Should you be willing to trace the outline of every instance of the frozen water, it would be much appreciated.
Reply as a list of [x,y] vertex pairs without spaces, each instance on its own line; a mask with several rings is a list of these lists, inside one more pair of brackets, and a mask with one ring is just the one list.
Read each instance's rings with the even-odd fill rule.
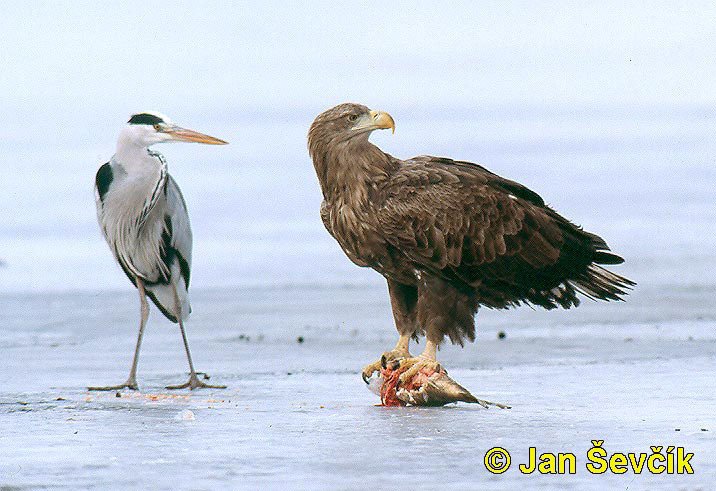
[[[229,389],[170,393],[162,386],[184,380],[186,367],[177,328],[153,312],[139,366],[140,393],[88,393],[83,386],[121,382],[126,377],[136,330],[136,301],[132,292],[2,295],[0,319],[3,382],[0,403],[0,484],[17,487],[198,489],[270,487],[352,489],[398,486],[433,489],[446,483],[466,487],[594,488],[651,489],[655,487],[708,488],[716,475],[713,409],[716,405],[716,343],[713,289],[673,287],[668,294],[643,288],[626,304],[589,304],[570,312],[536,312],[526,309],[507,312],[480,312],[478,340],[463,350],[448,346],[438,354],[453,376],[477,396],[513,405],[513,410],[484,410],[475,405],[402,409],[374,407],[378,400],[361,381],[358,369],[395,341],[383,287],[247,288],[196,291],[189,335],[197,366]],[[586,454],[592,439],[603,439],[609,451],[649,452],[649,445],[677,445],[695,453],[693,476],[609,475],[593,476],[585,471]],[[579,459],[576,476],[522,476],[515,465],[525,462],[530,445],[541,451],[574,451]],[[513,453],[513,469],[493,477],[481,463],[486,450],[500,445]]]

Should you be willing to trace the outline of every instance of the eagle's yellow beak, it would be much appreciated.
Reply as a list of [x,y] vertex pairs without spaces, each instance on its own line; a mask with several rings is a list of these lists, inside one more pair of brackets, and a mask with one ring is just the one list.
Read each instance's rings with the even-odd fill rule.
[[394,135],[395,129],[395,125],[394,121],[392,117],[389,113],[381,111],[375,111],[371,110],[369,114],[372,120],[372,126],[377,129],[391,129]]
[[162,131],[168,134],[175,140],[215,145],[223,145],[228,143],[226,141],[188,129],[176,126],[172,126]]

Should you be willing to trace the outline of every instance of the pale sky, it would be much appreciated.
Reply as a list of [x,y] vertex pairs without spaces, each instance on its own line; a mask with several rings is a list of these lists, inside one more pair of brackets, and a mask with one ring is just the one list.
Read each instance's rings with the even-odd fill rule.
[[93,109],[126,114],[129,108],[192,105],[195,109],[272,108],[280,112],[287,107],[324,107],[349,99],[379,104],[432,106],[568,103],[592,105],[716,103],[716,5],[712,2],[639,2],[629,6],[626,2],[221,2],[25,2],[0,2],[0,30],[1,36],[0,107],[5,112],[53,117],[58,110],[93,114]]

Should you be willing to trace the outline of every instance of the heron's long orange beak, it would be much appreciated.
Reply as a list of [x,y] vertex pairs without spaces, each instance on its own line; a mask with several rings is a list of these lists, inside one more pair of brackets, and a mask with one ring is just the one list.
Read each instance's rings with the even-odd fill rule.
[[203,144],[220,145],[229,144],[226,141],[204,134],[189,129],[173,126],[163,131],[172,136],[173,139],[181,141],[203,143]]

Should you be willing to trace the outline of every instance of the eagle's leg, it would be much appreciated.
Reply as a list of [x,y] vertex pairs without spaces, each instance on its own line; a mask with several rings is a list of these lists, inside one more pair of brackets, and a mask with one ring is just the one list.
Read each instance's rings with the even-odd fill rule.
[[425,331],[426,345],[422,354],[417,357],[404,360],[400,365],[401,370],[405,370],[399,378],[399,384],[403,384],[409,381],[421,371],[426,373],[443,371],[435,358],[438,347],[447,335],[451,340],[474,339],[474,315],[477,309],[477,303],[473,295],[460,290],[448,281],[437,276],[423,273],[417,287],[418,295],[416,304],[417,318]]
[[400,376],[399,379],[400,384],[410,381],[421,370],[426,369],[432,372],[438,372],[442,369],[436,359],[437,343],[427,339],[424,351],[418,356],[404,359],[400,363],[401,370],[407,368]]
[[408,349],[409,345],[410,335],[406,334],[401,334],[397,343],[394,349],[383,353],[380,359],[364,367],[362,371],[362,377],[365,383],[369,383],[369,380],[373,373],[381,370],[381,368],[385,368],[388,362],[410,358],[410,354]]
[[390,351],[384,352],[380,359],[364,367],[362,371],[363,380],[367,383],[373,373],[379,371],[386,366],[387,363],[394,360],[400,360],[411,357],[409,350],[409,341],[417,329],[416,318],[417,290],[415,287],[399,283],[391,279],[387,279],[387,281],[392,310],[396,327],[400,337],[394,349]]
[[[207,384],[199,379],[195,370],[191,356],[185,331],[183,324],[181,312],[181,306],[176,287],[174,284],[173,289],[175,305],[175,311],[182,337],[190,369],[190,377],[188,381],[183,384],[170,386],[167,386],[166,389],[173,390],[187,388],[191,390],[199,388],[210,388],[225,389],[226,385],[213,385]],[[205,378],[209,377],[204,374]]]
[[146,295],[143,281],[137,277],[136,283],[140,299],[140,327],[131,368],[127,381],[122,384],[111,386],[87,387],[91,391],[107,391],[120,390],[126,388],[133,390],[138,390],[136,376],[138,363],[138,359],[142,341],[143,333],[149,313],[149,307],[146,299]]

